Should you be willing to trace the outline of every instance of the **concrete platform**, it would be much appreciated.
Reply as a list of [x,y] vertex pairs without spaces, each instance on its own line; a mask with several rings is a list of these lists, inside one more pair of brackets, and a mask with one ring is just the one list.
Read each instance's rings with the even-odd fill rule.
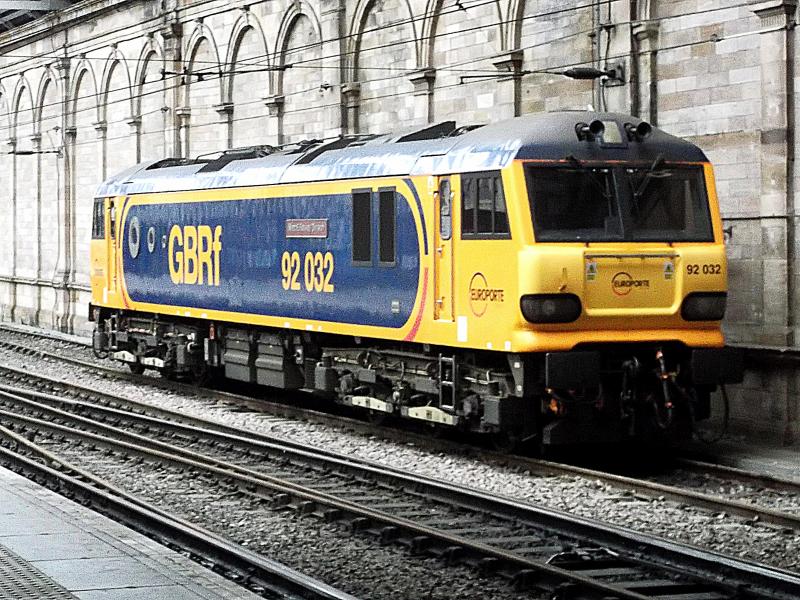
[[52,599],[109,600],[255,600],[260,597],[206,569],[187,558],[122,525],[54,493],[10,471],[0,468],[0,600]]

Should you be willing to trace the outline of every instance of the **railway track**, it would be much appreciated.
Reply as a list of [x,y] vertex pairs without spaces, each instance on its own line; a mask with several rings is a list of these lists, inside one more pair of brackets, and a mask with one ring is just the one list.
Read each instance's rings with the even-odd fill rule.
[[[800,532],[800,481],[788,480],[708,462],[700,462],[679,457],[671,458],[665,475],[645,478],[614,473],[607,470],[542,460],[528,457],[501,454],[443,439],[434,439],[408,430],[379,427],[346,416],[311,410],[307,407],[275,402],[143,376],[139,376],[58,353],[45,352],[12,340],[1,340],[0,345],[24,354],[64,361],[129,381],[181,393],[205,397],[211,402],[223,402],[235,407],[273,415],[277,418],[298,418],[336,427],[343,427],[367,434],[376,434],[405,443],[409,441],[439,451],[474,455],[481,460],[543,475],[577,476],[606,483],[635,496],[668,500],[719,513],[731,514],[753,522],[764,522]],[[119,400],[86,387],[77,392],[100,402],[113,404]],[[23,377],[28,374],[0,364],[0,373],[7,373],[14,377]],[[58,381],[39,377],[37,386],[58,386]],[[732,483],[740,485],[734,492],[746,498],[738,498],[725,491]],[[154,407],[143,403],[139,410],[158,411]],[[766,496],[774,506],[760,506]],[[26,334],[33,339],[36,334]]]
[[175,517],[74,465],[60,457],[30,442],[4,426],[0,425],[0,464],[86,505],[168,546],[189,556],[266,598],[288,600],[356,600],[356,598],[229,541],[197,525]]
[[246,497],[258,497],[270,506],[271,510],[313,515],[327,522],[335,522],[380,544],[400,544],[415,554],[438,556],[450,564],[469,565],[485,574],[502,575],[521,587],[533,586],[561,598],[679,599],[712,600],[755,598],[795,598],[800,596],[800,578],[792,574],[762,567],[584,519],[507,500],[444,482],[408,474],[329,453],[321,454],[273,441],[269,442],[132,412],[119,408],[101,407],[90,402],[6,387],[0,393],[0,418],[26,438],[1,430],[0,435],[42,459],[64,464],[51,448],[75,445],[72,454],[91,455],[93,461],[120,455],[216,477]]

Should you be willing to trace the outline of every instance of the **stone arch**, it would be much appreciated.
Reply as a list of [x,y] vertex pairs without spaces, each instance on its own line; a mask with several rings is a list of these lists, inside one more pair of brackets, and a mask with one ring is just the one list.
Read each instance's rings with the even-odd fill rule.
[[3,81],[0,81],[0,118],[5,118],[5,124],[0,124],[0,130],[5,134],[0,136],[0,145],[4,144],[11,136],[12,131],[11,126],[12,113],[11,112],[9,102],[9,95]]
[[[426,66],[435,66],[433,56],[441,18],[453,14],[461,12],[457,7],[452,6],[444,7],[445,0],[427,0],[425,11],[426,18],[423,23],[423,29],[421,37],[421,43],[422,47],[421,54]],[[496,0],[492,2],[482,3],[477,8],[493,7],[496,12],[496,26],[498,30],[497,40],[500,42],[495,49],[499,53],[509,48],[507,36],[508,25],[500,0]],[[514,2],[523,2],[526,0],[510,0]],[[476,10],[468,8],[464,12],[468,14],[470,10]],[[470,29],[475,26],[468,26]],[[509,12],[510,15],[515,13]]]
[[[366,21],[377,0],[359,0],[348,30],[345,59],[344,76],[352,81],[358,81],[358,61],[362,39],[366,29]],[[409,25],[413,33],[413,40],[416,64],[421,65],[421,39],[418,33],[417,20],[409,0],[402,0],[406,10],[406,16],[402,17]],[[423,19],[423,27],[427,19]]]
[[292,5],[284,14],[276,43],[276,64],[281,66],[296,64],[295,68],[277,71],[274,83],[274,89],[281,102],[280,137],[281,142],[294,141],[308,137],[320,137],[325,127],[323,111],[313,110],[319,103],[319,89],[323,82],[322,70],[319,63],[322,59],[322,35],[320,22],[316,14],[307,3],[301,2]]
[[112,80],[118,72],[124,75],[123,81],[128,93],[128,107],[127,116],[134,114],[134,110],[132,98],[132,93],[133,87],[130,74],[130,70],[127,61],[123,55],[115,48],[106,60],[101,79],[101,95],[99,103],[100,109],[99,117],[102,122],[108,119],[107,110],[109,99],[109,95],[121,97],[123,90],[118,88],[112,88]]
[[[98,181],[103,180],[107,174],[102,139],[104,132],[100,114],[97,79],[91,65],[84,62],[77,68],[70,97],[68,158],[70,162],[72,175],[71,204],[69,209],[70,221],[74,233],[70,243],[70,257],[88,256],[91,234],[91,220],[93,198]],[[88,262],[81,260],[74,260],[75,283],[85,286],[89,284],[89,273]]]
[[34,120],[37,132],[42,133],[40,126],[41,118],[47,107],[44,96],[52,86],[56,91],[57,97],[60,101],[61,95],[61,84],[59,78],[51,66],[47,66],[41,76],[36,96]]
[[[63,265],[61,237],[63,233],[64,212],[61,202],[61,175],[63,153],[62,106],[59,80],[49,68],[42,76],[37,96],[35,128],[39,136],[40,149],[45,152],[38,157],[38,203],[40,214],[38,251],[40,263],[39,269],[40,277],[53,281],[57,275],[59,267]],[[44,287],[40,289],[41,303],[40,324],[55,325],[55,316],[53,312],[57,306],[60,294],[53,288]]]
[[352,80],[359,82],[359,95],[358,112],[353,118],[356,131],[368,133],[383,133],[397,129],[400,125],[407,126],[426,121],[428,117],[428,109],[420,110],[410,75],[419,69],[419,42],[413,15],[407,0],[373,0],[362,4],[363,11],[354,17],[356,30],[352,40]]
[[[14,191],[13,182],[13,167],[14,157],[8,153],[7,141],[12,137],[11,128],[11,113],[8,94],[2,81],[0,84],[0,113],[3,123],[0,127],[0,171],[3,175],[0,179],[0,223],[5,223],[12,233],[0,237],[0,274],[9,277],[15,272],[13,263],[16,227],[13,227],[15,217],[13,195]],[[7,314],[6,311],[11,309],[13,301],[10,285],[0,283],[0,313]]]
[[[229,144],[230,138],[228,119],[229,113],[226,113],[223,101],[223,72],[218,47],[211,30],[203,22],[198,22],[187,43],[188,75],[185,82],[184,133],[184,151],[188,156],[219,151]],[[219,139],[226,140],[221,145]]]
[[[12,98],[12,137],[17,139],[18,146],[23,141],[20,137],[20,126],[30,128],[30,133],[33,134],[35,121],[34,116],[34,109],[35,105],[31,87],[25,75],[21,73],[15,85],[15,89]],[[29,107],[27,110],[29,114],[20,121],[20,112],[26,110],[20,108],[26,101]]]
[[[17,79],[12,97],[12,137],[17,141],[13,149],[16,153],[11,164],[14,174],[15,223],[16,231],[14,236],[15,252],[15,275],[21,278],[32,280],[39,278],[39,231],[38,172],[37,165],[39,156],[24,153],[38,150],[34,140],[35,127],[33,90],[24,72]],[[37,318],[37,289],[33,286],[17,286],[17,312],[26,322],[35,323]]]
[[72,80],[69,95],[69,108],[67,116],[68,127],[75,127],[77,114],[77,107],[78,103],[89,104],[83,100],[91,100],[88,98],[79,97],[80,87],[86,85],[87,81],[91,83],[91,87],[93,91],[93,98],[95,101],[96,114],[94,116],[94,121],[100,122],[99,104],[97,94],[98,87],[96,74],[90,62],[83,57],[74,70],[75,75]]
[[[570,57],[555,63],[572,63],[593,64],[592,41],[588,36],[575,36],[570,34],[591,30],[593,26],[592,6],[587,5],[578,10],[554,12],[560,5],[557,0],[517,0],[515,19],[515,47],[520,48],[522,59],[522,70],[537,71],[553,69],[553,57]],[[522,114],[546,111],[583,108],[594,103],[593,98],[594,83],[590,80],[576,80],[541,73],[522,78],[520,82],[520,110]]]
[[[187,51],[185,56],[187,57],[188,72],[196,75],[199,73],[206,75],[211,79],[219,76],[224,72],[220,57],[219,49],[212,31],[203,22],[198,22],[188,40],[186,45]],[[198,61],[198,52],[204,43],[208,44],[210,51],[211,61],[202,61],[200,68],[195,68]],[[187,97],[188,99],[193,82],[196,83],[191,76],[186,81]],[[222,85],[220,85],[220,101],[223,101],[222,90]]]
[[166,96],[167,86],[166,81],[159,76],[163,62],[163,49],[152,39],[145,44],[140,53],[135,77],[134,112],[134,124],[137,134],[137,161],[162,159],[167,155],[168,109]]
[[137,62],[133,83],[135,91],[133,98],[132,115],[141,116],[142,90],[143,86],[150,82],[146,81],[148,73],[147,67],[155,58],[163,63],[164,50],[159,42],[153,38],[149,38],[140,51]]
[[115,48],[106,62],[102,78],[102,89],[100,93],[100,131],[107,174],[112,175],[136,164],[138,139],[136,133],[135,119],[133,119],[133,89],[130,72],[127,62]]
[[[226,62],[228,70],[225,80],[224,99],[230,125],[229,130],[230,145],[236,147],[272,143],[276,142],[276,128],[269,117],[263,99],[269,94],[272,87],[272,79],[267,69],[260,70],[257,64],[265,62],[267,66],[272,64],[268,43],[259,20],[248,11],[244,11],[235,25],[231,35]],[[256,64],[241,64],[257,58]]]
[[[444,0],[429,0],[427,11],[429,18],[424,38],[426,45],[425,54],[429,66],[437,71],[433,87],[432,110],[432,120],[441,120],[458,113],[466,122],[490,122],[511,112],[500,108],[503,100],[500,96],[502,88],[494,78],[462,80],[463,71],[473,69],[482,73],[497,73],[494,63],[498,54],[505,49],[507,42],[505,35],[506,27],[503,16],[503,8],[499,0],[484,3],[444,6]],[[486,48],[477,58],[463,49],[472,47]]]
[[[259,49],[263,51],[262,56],[255,56],[265,60],[268,69],[272,63],[269,47],[263,28],[259,19],[248,10],[243,12],[235,23],[230,36],[225,64],[227,71],[224,83],[223,98],[225,102],[233,102],[233,82],[235,75],[235,65],[239,62],[242,50],[242,44],[250,31],[257,37]],[[267,87],[266,93],[269,93],[271,88]],[[267,76],[268,87],[271,82]]]

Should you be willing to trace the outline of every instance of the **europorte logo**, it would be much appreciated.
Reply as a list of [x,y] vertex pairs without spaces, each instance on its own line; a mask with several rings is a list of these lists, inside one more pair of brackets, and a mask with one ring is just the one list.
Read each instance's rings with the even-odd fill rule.
[[486,277],[481,273],[477,271],[473,276],[470,282],[470,306],[472,311],[475,316],[480,317],[484,315],[490,302],[504,302],[504,289],[493,289],[489,287]]
[[650,280],[644,279],[634,279],[628,272],[618,272],[613,277],[611,282],[612,286],[612,291],[619,296],[627,296],[635,288],[650,288]]

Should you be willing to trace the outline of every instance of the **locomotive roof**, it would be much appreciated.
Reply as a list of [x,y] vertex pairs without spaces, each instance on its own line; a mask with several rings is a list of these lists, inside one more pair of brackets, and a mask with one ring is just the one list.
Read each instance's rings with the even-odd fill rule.
[[640,124],[641,120],[623,114],[571,111],[554,113],[531,114],[476,128],[456,129],[454,122],[429,125],[402,133],[378,136],[350,136],[327,142],[316,140],[280,149],[268,148],[250,155],[228,152],[213,160],[188,160],[172,159],[142,163],[106,180],[97,190],[98,197],[147,193],[236,187],[390,176],[437,175],[502,169],[515,159],[559,160],[571,157],[580,161],[654,161],[660,156],[669,161],[707,161],[706,157],[697,146],[656,129],[645,141],[627,141],[623,131],[624,143],[613,145],[578,140],[575,124],[595,121]]

